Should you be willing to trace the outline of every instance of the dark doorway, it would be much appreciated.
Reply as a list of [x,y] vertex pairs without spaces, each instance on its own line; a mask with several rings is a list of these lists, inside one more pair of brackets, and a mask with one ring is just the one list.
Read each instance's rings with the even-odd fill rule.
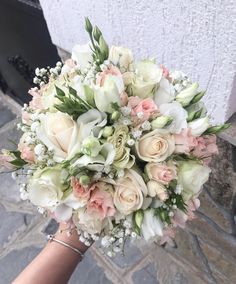
[[0,87],[4,93],[8,93],[16,100],[21,103],[28,102],[30,97],[27,93],[28,89],[33,85],[32,80],[34,76],[34,70],[36,67],[55,66],[55,64],[59,59],[57,52],[56,47],[52,44],[45,20],[38,0],[1,0],[0,3]]

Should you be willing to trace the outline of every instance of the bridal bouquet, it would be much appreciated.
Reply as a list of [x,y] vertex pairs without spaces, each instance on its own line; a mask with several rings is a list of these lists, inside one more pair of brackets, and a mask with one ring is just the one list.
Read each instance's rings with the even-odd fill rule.
[[198,82],[193,82],[181,71],[170,71],[150,58],[136,62],[130,49],[117,46],[108,47],[100,30],[86,19],[86,30],[90,37],[90,43],[86,45],[77,45],[73,48],[71,58],[64,63],[58,62],[55,68],[37,68],[34,83],[38,86],[28,90],[33,99],[22,109],[22,122],[17,125],[23,134],[15,151],[2,150],[1,165],[10,168],[20,184],[20,192],[22,200],[28,200],[38,208],[39,212],[52,217],[61,222],[67,222],[68,226],[76,228],[82,242],[89,246],[94,240],[101,239],[101,244],[110,257],[121,250],[127,238],[140,238],[157,241],[161,244],[172,240],[176,226],[184,227],[186,221],[194,218],[194,212],[200,205],[198,197],[204,183],[208,180],[210,171],[208,165],[212,155],[217,152],[216,139],[215,134],[225,129],[229,125],[212,126],[202,99],[205,92],[199,90]]

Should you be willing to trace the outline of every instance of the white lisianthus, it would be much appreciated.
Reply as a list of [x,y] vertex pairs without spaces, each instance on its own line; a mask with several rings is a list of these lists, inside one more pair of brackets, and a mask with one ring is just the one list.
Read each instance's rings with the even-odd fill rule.
[[157,106],[161,106],[160,105],[165,103],[169,103],[173,101],[175,97],[175,92],[173,87],[171,83],[164,77],[162,77],[160,81],[159,86],[154,95],[154,100]]
[[151,122],[151,126],[152,130],[157,129],[163,129],[161,128],[165,127],[165,125],[170,123],[173,119],[171,116],[160,116],[158,117]]
[[130,170],[126,170],[124,176],[120,178],[118,178],[115,184],[114,203],[119,212],[125,215],[128,215],[133,212],[136,211],[141,208],[143,204],[144,198],[147,194],[147,188],[145,183],[142,178],[136,171],[129,169]]
[[40,140],[50,149],[54,150],[54,161],[60,162],[65,159],[70,158],[79,151],[81,143],[79,136],[79,129],[77,124],[69,115],[60,112],[52,113],[47,112],[41,119],[41,125],[36,129],[36,133],[39,140]]
[[188,201],[189,200],[194,197],[198,196],[203,185],[209,178],[209,175],[211,171],[208,167],[202,165],[194,161],[184,161],[186,162],[182,162],[179,164],[178,173],[178,182],[179,184],[182,188],[182,193],[184,200]]
[[72,54],[71,58],[77,63],[77,65],[81,71],[85,71],[86,68],[89,67],[89,66],[93,59],[92,58],[92,51],[89,45],[89,43],[88,43],[84,45],[75,45],[72,49]]
[[107,123],[107,117],[106,113],[100,111],[96,109],[90,109],[85,113],[79,116],[78,120],[77,118],[77,123],[79,127],[80,131],[80,136],[81,140],[82,140],[91,135],[92,135],[99,138],[102,133],[102,129]]
[[97,156],[95,157],[90,156],[88,155],[84,155],[76,160],[76,162],[71,166],[74,167],[85,167],[91,170],[96,171],[101,171],[105,168],[113,163],[115,156],[116,153],[115,152],[114,146],[110,143],[104,143],[101,147],[101,149]]
[[132,65],[134,60],[133,57],[132,51],[130,49],[119,46],[111,46],[110,50],[109,51],[109,55],[108,60],[110,60],[114,65],[118,66],[121,72],[123,73],[128,71],[132,69]]
[[96,106],[100,111],[105,112],[112,113],[114,110],[111,104],[113,103],[117,103],[119,107],[121,104],[120,94],[122,89],[124,90],[124,85],[122,79],[122,77],[118,76],[107,76],[107,77],[103,85],[104,86],[97,86],[97,84],[94,88],[94,98]]
[[162,73],[163,73],[162,69],[159,67],[153,62],[149,60],[143,60],[145,61],[141,61],[135,66],[136,70],[135,71],[136,73],[130,86],[131,92],[133,96],[137,96],[143,99],[149,97],[153,97],[153,96],[160,81],[162,77]]
[[75,225],[78,229],[86,232],[90,234],[98,234],[102,231],[103,225],[103,221],[102,223],[101,219],[95,217],[93,213],[93,215],[88,214],[86,208],[81,208],[77,210],[76,210],[73,215],[73,221]]
[[43,170],[37,170],[34,174],[30,181],[29,186],[29,199],[34,205],[49,208],[53,208],[57,206],[61,201],[63,197],[63,193],[65,189],[65,185],[63,185],[62,176],[62,170],[59,168],[46,168]]
[[187,120],[188,114],[186,110],[181,106],[181,104],[175,101],[175,102],[160,105],[159,108],[161,114],[167,116],[169,116],[174,119],[172,121],[167,127],[167,128],[171,133],[175,133],[179,134],[180,133],[182,129],[186,129],[187,127]]
[[211,126],[210,121],[208,117],[204,117],[192,121],[188,123],[188,128],[192,129],[191,130],[191,134],[194,136],[200,136],[202,134]]
[[195,82],[188,87],[183,90],[176,96],[176,100],[184,106],[187,106],[191,101],[197,93],[197,90],[199,86],[199,84]]
[[175,143],[174,136],[170,134],[168,130],[162,129],[156,129],[142,136],[136,143],[135,148],[136,146],[136,151],[140,159],[147,162],[161,162],[163,161],[173,153],[175,148]]
[[163,224],[160,219],[156,216],[154,214],[154,209],[149,209],[145,211],[144,212],[144,216],[141,228],[141,233],[146,241],[156,237],[161,237],[163,234]]
[[92,136],[88,136],[90,137],[85,138],[82,143],[82,153],[86,154],[87,155],[92,157],[96,157],[99,153],[101,150],[102,146],[101,146],[99,141],[98,138]]

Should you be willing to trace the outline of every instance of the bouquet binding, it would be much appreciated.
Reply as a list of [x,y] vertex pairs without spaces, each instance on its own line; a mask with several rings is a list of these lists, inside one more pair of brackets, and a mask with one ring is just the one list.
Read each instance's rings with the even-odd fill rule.
[[217,153],[216,134],[227,128],[228,124],[212,126],[202,99],[205,93],[198,90],[199,86],[197,82],[193,82],[181,71],[169,71],[162,65],[157,65],[155,60],[147,59],[135,63],[131,50],[118,46],[109,48],[98,26],[93,27],[86,17],[86,29],[90,38],[90,43],[82,46],[78,45],[73,48],[72,57],[63,64],[59,61],[54,68],[36,68],[34,83],[39,86],[29,90],[33,100],[22,108],[22,122],[17,125],[24,132],[15,151],[3,150],[0,159],[0,165],[13,171],[12,176],[17,179],[20,186],[20,192],[22,200],[28,200],[37,207],[40,213],[68,223],[68,229],[77,228],[81,241],[88,245],[99,239],[104,249],[110,257],[122,250],[126,239],[131,238],[143,238],[147,241],[154,240],[162,244],[173,240],[176,227],[185,227],[186,221],[194,219],[194,211],[201,205],[198,198],[204,183],[208,180],[210,172],[209,163],[212,155]]

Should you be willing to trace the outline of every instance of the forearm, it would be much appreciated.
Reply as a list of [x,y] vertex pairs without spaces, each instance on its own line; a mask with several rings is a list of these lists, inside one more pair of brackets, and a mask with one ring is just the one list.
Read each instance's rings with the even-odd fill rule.
[[[48,243],[44,249],[41,252],[24,270],[13,282],[13,284],[38,284],[45,283],[49,284],[60,283],[60,284],[67,283],[70,277],[77,265],[81,261],[81,256],[77,253],[70,249],[56,242],[53,241]],[[66,232],[61,233],[58,231],[55,237],[78,249],[83,253],[88,249],[84,244],[80,242],[77,233],[74,231],[71,236],[68,237]]]

